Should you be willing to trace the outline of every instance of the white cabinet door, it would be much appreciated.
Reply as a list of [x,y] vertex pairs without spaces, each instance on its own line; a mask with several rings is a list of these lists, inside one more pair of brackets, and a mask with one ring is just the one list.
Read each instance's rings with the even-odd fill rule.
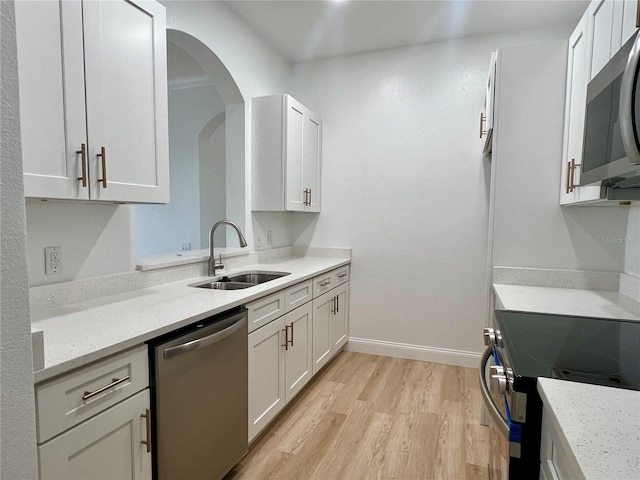
[[149,390],[145,390],[116,405],[38,447],[39,455],[40,480],[57,479],[73,480],[124,479],[151,479],[151,453],[147,452],[147,446],[141,442],[147,442],[147,417],[149,406]]
[[285,368],[286,402],[288,402],[294,397],[311,378],[313,369],[312,362],[312,317],[313,311],[311,302],[309,302],[287,314],[285,318],[286,337],[290,341],[285,350]]
[[312,343],[313,363],[313,371],[314,375],[344,346],[348,339],[349,319],[349,283],[345,283],[313,299],[313,339]]
[[250,333],[248,337],[249,349],[248,358],[249,370],[248,374],[249,392],[248,404],[249,412],[248,438],[249,442],[273,419],[285,405],[285,360],[283,344],[284,334],[284,317],[280,317],[272,322]]
[[154,1],[88,1],[83,4],[85,43],[85,59],[89,145],[88,155],[91,172],[91,197],[100,200],[142,202],[168,202],[169,192],[166,60],[166,24],[164,7]]
[[89,199],[124,202],[165,203],[169,201],[169,184],[166,61],[166,24],[164,7],[155,1],[64,1],[16,2],[22,137],[24,162],[25,196],[38,198]]
[[496,99],[495,92],[495,82],[497,63],[497,58],[498,52],[496,51],[491,54],[489,70],[486,85],[485,100],[480,121],[480,138],[486,137],[483,146],[483,153],[486,155],[490,155],[492,151],[493,127],[494,123],[495,103]]
[[285,209],[291,211],[299,211],[318,212],[320,208],[320,190],[321,124],[319,119],[307,108],[291,96],[285,95],[286,119],[286,172]]
[[612,47],[611,57],[625,44],[638,29],[637,20],[637,14],[638,0],[623,0],[615,2]]
[[305,211],[312,212],[320,212],[321,198],[321,143],[322,133],[321,120],[309,110],[305,119],[303,153],[303,169],[302,173],[303,181],[303,188],[308,190],[308,201]]
[[82,15],[82,5],[79,1],[20,1],[15,4],[16,28],[20,90],[20,105],[23,167],[25,196],[30,197],[65,199],[87,199],[89,195],[88,184],[78,180],[82,175],[82,147],[87,148],[86,118],[85,114]]
[[588,12],[582,18],[569,40],[564,132],[564,137],[562,163],[560,203],[565,205],[577,203],[582,195],[582,201],[593,200],[599,198],[599,187],[595,186],[580,187],[574,186],[579,184],[584,132],[586,97],[588,78],[588,63],[590,55],[590,45],[588,31]]
[[332,348],[334,352],[338,351],[346,344],[348,337],[349,315],[348,284],[343,284],[330,293],[335,297],[333,311],[331,318],[331,332]]
[[589,17],[589,25],[590,37],[592,42],[591,61],[589,79],[590,81],[600,71],[615,52],[616,48],[612,45],[612,41],[614,26],[614,4],[617,3],[613,0],[593,0],[588,9]]
[[312,347],[313,373],[314,375],[329,361],[332,352],[331,319],[334,298],[332,292],[328,292],[313,300],[313,314]]

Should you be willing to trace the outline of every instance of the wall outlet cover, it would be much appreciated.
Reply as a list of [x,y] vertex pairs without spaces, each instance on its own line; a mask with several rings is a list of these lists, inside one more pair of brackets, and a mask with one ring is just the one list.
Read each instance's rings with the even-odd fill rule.
[[57,246],[58,247],[45,247],[45,274],[47,275],[54,274],[62,272],[62,258],[61,247]]

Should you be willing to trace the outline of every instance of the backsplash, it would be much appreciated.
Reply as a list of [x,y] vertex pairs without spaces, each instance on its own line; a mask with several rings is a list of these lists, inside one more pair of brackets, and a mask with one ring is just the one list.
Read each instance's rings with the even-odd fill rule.
[[[200,262],[183,265],[169,265],[163,268],[141,271],[135,271],[56,284],[33,287],[29,288],[30,304],[32,311],[77,303],[103,297],[141,289],[192,278],[207,276],[208,258]],[[246,255],[223,258],[227,270],[237,269],[258,263],[268,263],[296,257],[309,256],[340,258],[351,258],[351,249],[295,248],[291,246],[258,252],[252,252]]]
[[620,283],[620,272],[585,271],[552,269],[505,267],[497,266],[493,268],[493,283],[517,285],[595,290],[618,291]]

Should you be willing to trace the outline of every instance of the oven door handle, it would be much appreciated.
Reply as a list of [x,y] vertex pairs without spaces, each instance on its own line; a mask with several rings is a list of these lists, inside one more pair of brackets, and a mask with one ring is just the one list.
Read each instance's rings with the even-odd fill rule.
[[488,347],[482,355],[479,370],[479,378],[483,400],[488,409],[489,413],[500,431],[508,440],[509,436],[509,426],[506,420],[502,416],[500,412],[494,403],[489,391],[486,381],[485,372],[487,363],[492,356],[492,347]]

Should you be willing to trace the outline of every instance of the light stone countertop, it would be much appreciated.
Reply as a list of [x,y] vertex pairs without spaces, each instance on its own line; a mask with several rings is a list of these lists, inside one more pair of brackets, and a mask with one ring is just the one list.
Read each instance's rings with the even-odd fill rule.
[[640,303],[627,296],[615,291],[595,290],[516,285],[494,283],[493,287],[498,305],[507,310],[523,311],[556,314],[611,318],[631,320],[640,320]]
[[538,378],[538,390],[545,405],[549,407],[552,414],[551,420],[570,448],[585,478],[591,480],[638,480],[640,476],[640,392],[630,390],[545,378]]
[[303,257],[266,263],[260,263],[233,270],[226,270],[223,274],[230,275],[249,270],[260,270],[290,272],[290,275],[244,290],[212,290],[189,287],[188,285],[209,278],[198,277],[73,304],[61,306],[32,309],[32,328],[44,332],[44,368],[34,372],[34,382],[38,383],[92,362],[143,343],[153,338],[194,322],[246,303],[349,263],[350,259],[322,257]]

